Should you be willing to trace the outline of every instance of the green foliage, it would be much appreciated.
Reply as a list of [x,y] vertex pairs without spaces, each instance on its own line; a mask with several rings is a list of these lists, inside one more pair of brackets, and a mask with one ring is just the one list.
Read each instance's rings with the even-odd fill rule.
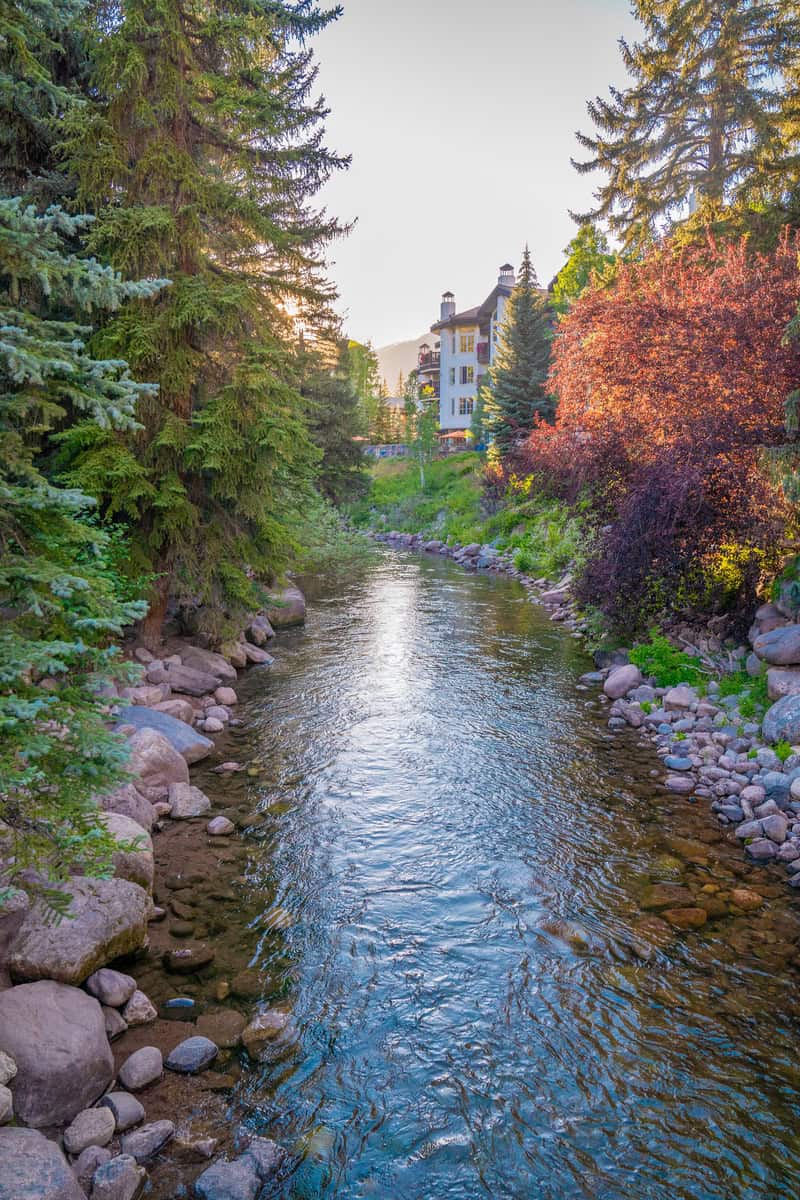
[[499,538],[501,546],[516,549],[515,564],[527,573],[551,579],[558,577],[569,567],[579,565],[585,557],[587,536],[582,513],[558,501],[538,500],[517,507],[511,506],[507,512],[516,516],[515,531]]
[[482,507],[481,456],[468,452],[432,461],[425,470],[425,490],[420,490],[418,465],[407,459],[380,461],[373,467],[371,492],[349,510],[352,521],[358,527],[423,533],[426,537],[465,542],[479,540],[483,536],[485,517]]
[[305,574],[323,572],[327,574],[346,573],[358,564],[369,562],[376,557],[376,547],[361,531],[348,527],[339,511],[324,498],[318,495],[311,498],[293,531],[294,538],[300,548],[295,564],[296,569]]
[[642,701],[641,704],[641,708],[644,713],[648,715],[654,711],[654,707],[651,701]]
[[786,741],[781,739],[773,748],[775,753],[781,762],[785,762],[793,753],[793,747]]
[[607,238],[592,224],[583,224],[564,252],[568,259],[556,276],[550,288],[553,307],[558,314],[566,314],[571,304],[594,282],[607,285],[613,278],[616,256],[611,254]]
[[81,198],[97,215],[90,246],[101,257],[136,276],[168,275],[174,284],[153,306],[133,301],[108,323],[95,341],[97,350],[128,360],[136,374],[159,382],[159,391],[138,408],[142,430],[99,437],[78,427],[60,445],[72,482],[92,489],[106,512],[128,515],[144,568],[157,578],[144,635],[151,647],[157,645],[169,594],[199,605],[201,624],[215,636],[232,629],[257,602],[261,584],[282,571],[298,550],[290,532],[308,500],[319,455],[309,436],[307,403],[302,396],[298,322],[311,332],[328,325],[331,290],[322,277],[325,246],[342,228],[310,204],[319,187],[344,163],[322,145],[323,104],[310,98],[315,69],[304,43],[336,16],[307,3],[211,4],[200,14],[175,1],[124,0],[111,23],[99,16],[93,31],[92,101],[65,115],[63,146]]
[[92,359],[85,342],[89,329],[69,319],[70,313],[117,307],[135,297],[143,302],[161,291],[161,283],[124,283],[114,271],[74,255],[66,246],[75,243],[86,227],[86,217],[70,217],[57,207],[40,215],[17,200],[0,200],[0,602],[3,618],[0,630],[0,815],[7,871],[0,888],[8,888],[30,866],[49,881],[66,878],[75,869],[99,874],[110,871],[111,841],[98,824],[95,797],[112,788],[124,774],[125,742],[107,730],[99,688],[117,670],[114,643],[124,625],[142,617],[147,609],[120,580],[118,564],[126,551],[117,534],[108,535],[86,518],[93,501],[78,491],[58,488],[42,474],[37,456],[43,437],[70,412],[77,412],[98,431],[134,430],[134,405],[154,393],[152,388],[132,381],[124,361]]
[[[305,356],[302,392],[308,403],[311,437],[321,456],[317,476],[317,486],[334,505],[349,502],[366,493],[369,484],[364,455],[358,439],[365,431],[359,399],[352,381],[349,360],[350,351],[347,341],[338,340],[333,347],[317,346]],[[326,362],[324,356],[325,349],[334,362]]]
[[426,467],[432,460],[437,447],[437,435],[439,427],[439,406],[433,390],[430,386],[419,388],[416,371],[411,371],[407,382],[404,406],[405,428],[405,437],[411,456],[417,464],[419,472],[420,489],[425,490]]
[[639,667],[645,677],[655,677],[656,685],[660,687],[671,687],[680,684],[695,686],[702,684],[706,678],[696,659],[674,647],[665,637],[655,630],[651,632],[649,642],[638,644],[630,653],[630,661]]
[[546,387],[550,364],[552,329],[547,296],[539,290],[529,250],[526,246],[517,285],[509,301],[496,360],[489,372],[489,383],[484,402],[486,429],[494,438],[500,451],[504,453],[531,430],[537,420],[551,421],[555,413],[555,402]]
[[677,220],[686,218],[697,201],[707,217],[731,202],[773,199],[783,203],[797,181],[797,121],[791,70],[796,70],[798,35],[794,6],[779,0],[748,4],[738,0],[635,0],[634,10],[645,30],[642,42],[621,44],[623,60],[632,81],[629,87],[588,104],[596,135],[577,135],[591,157],[575,165],[581,173],[603,170],[607,177],[597,191],[594,211],[574,218],[580,222],[602,219],[629,245],[642,248]]

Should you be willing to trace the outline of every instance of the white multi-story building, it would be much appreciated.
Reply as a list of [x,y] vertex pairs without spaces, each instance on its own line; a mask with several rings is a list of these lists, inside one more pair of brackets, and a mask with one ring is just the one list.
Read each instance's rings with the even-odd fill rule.
[[505,314],[506,305],[515,285],[515,271],[509,263],[500,268],[497,285],[480,306],[457,313],[454,294],[446,291],[442,297],[440,319],[430,329],[439,338],[434,346],[423,345],[419,351],[418,376],[421,386],[432,386],[440,401],[440,425],[443,432],[453,435],[469,429],[480,380],[494,361]]

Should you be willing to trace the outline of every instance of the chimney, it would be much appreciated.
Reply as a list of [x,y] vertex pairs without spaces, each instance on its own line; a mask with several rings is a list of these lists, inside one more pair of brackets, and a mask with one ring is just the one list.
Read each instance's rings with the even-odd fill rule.
[[440,320],[444,321],[448,320],[454,316],[456,311],[455,297],[452,292],[447,291],[443,294],[441,303],[440,314]]
[[516,284],[515,270],[512,264],[506,263],[500,269],[498,280],[498,285],[502,287],[514,288]]

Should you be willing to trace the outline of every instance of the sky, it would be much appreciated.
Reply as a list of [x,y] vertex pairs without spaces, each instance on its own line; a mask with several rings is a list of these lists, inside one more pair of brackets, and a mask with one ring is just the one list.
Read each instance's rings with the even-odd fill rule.
[[321,201],[339,219],[358,222],[348,238],[329,247],[330,272],[341,294],[339,306],[348,336],[380,346],[420,335],[437,319],[441,292],[454,291],[459,310],[479,304],[494,286],[501,263],[519,263],[524,244],[529,242],[540,281],[545,286],[563,263],[563,250],[576,228],[567,211],[589,209],[595,182],[572,169],[569,156],[582,157],[574,130],[592,131],[585,101],[626,80],[616,41],[637,36],[628,0],[378,0],[344,0],[344,15],[316,38],[319,86],[330,108],[327,143],[338,152],[353,155],[352,167],[326,184]]

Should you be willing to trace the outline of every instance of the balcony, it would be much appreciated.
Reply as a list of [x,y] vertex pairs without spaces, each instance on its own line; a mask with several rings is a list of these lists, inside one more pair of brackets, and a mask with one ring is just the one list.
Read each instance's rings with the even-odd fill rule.
[[419,371],[436,371],[440,369],[440,351],[428,351],[419,354],[418,363],[418,367]]
[[488,341],[486,342],[481,342],[477,344],[477,359],[479,364],[484,365],[488,365],[490,361],[490,345]]

